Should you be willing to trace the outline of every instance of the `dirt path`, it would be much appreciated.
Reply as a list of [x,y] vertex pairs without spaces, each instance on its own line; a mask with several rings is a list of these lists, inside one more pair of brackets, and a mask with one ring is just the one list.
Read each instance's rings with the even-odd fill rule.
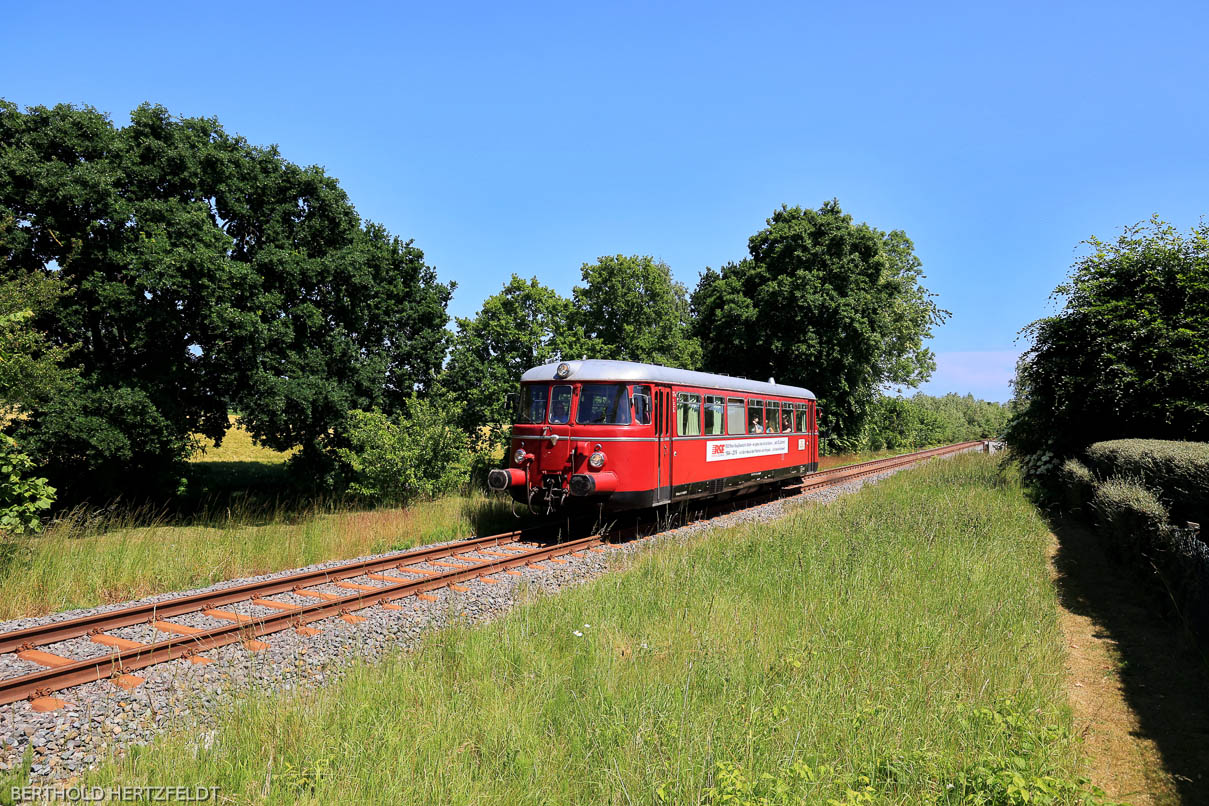
[[1051,559],[1061,600],[1060,621],[1067,647],[1066,679],[1076,731],[1084,738],[1089,767],[1085,773],[1111,797],[1132,804],[1209,804],[1209,670],[1201,653],[1180,627],[1156,615],[1155,603],[1140,590],[1142,586],[1106,562],[1091,533],[1076,524],[1056,523]]

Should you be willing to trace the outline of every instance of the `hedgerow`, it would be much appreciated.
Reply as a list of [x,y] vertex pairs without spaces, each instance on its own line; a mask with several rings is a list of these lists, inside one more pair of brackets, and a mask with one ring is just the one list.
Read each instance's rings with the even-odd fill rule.
[[1172,516],[1178,520],[1203,523],[1209,513],[1209,443],[1142,439],[1122,439],[1095,443],[1087,449],[1086,455],[1091,468],[1104,478],[1114,475],[1136,477],[1147,486],[1158,490],[1170,506]]
[[1093,518],[1110,557],[1154,584],[1163,607],[1173,606],[1191,630],[1209,639],[1209,548],[1200,536],[1200,527],[1184,525],[1189,521],[1204,525],[1209,506],[1209,444],[1173,441],[1130,439],[1095,443],[1085,452],[1089,467],[1076,459],[1069,459],[1057,470],[1058,499],[1069,510]]
[[1065,461],[1059,469],[1058,476],[1064,495],[1065,502],[1072,511],[1083,511],[1091,501],[1096,487],[1096,477],[1081,461],[1072,458]]

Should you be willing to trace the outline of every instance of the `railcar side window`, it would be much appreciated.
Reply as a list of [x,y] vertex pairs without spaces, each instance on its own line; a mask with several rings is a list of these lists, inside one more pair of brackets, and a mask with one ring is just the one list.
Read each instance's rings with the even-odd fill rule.
[[617,384],[584,384],[580,392],[576,422],[581,425],[592,424],[628,425],[631,421],[629,394],[626,386]]
[[651,420],[651,390],[650,386],[644,385],[635,385],[633,388],[632,402],[634,414],[634,421],[638,424],[650,424]]
[[780,402],[770,400],[766,402],[765,421],[765,433],[779,433]]
[[720,435],[724,433],[724,398],[720,396],[705,396],[704,419],[705,425],[704,434],[709,435]]
[[549,423],[554,424],[567,424],[570,419],[572,396],[572,388],[568,385],[554,386],[550,404]]
[[528,385],[523,388],[521,409],[518,420],[522,423],[541,423],[545,420],[549,390],[547,385]]
[[744,406],[744,400],[741,398],[727,398],[727,433],[733,435],[746,433],[746,424]]
[[764,401],[757,399],[748,399],[748,409],[747,414],[748,432],[754,434],[760,434],[764,433],[763,424],[763,413]]
[[701,434],[701,396],[696,394],[680,393],[677,398],[678,402],[677,411],[677,436],[697,436]]
[[805,433],[809,432],[807,413],[807,404],[799,403],[796,406],[796,430]]
[[787,402],[783,403],[782,414],[782,433],[788,433],[794,431],[794,419],[793,408],[794,404]]

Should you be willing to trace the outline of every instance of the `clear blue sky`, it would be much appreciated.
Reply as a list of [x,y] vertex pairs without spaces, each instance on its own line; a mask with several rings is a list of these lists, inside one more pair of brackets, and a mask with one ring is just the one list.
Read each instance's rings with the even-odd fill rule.
[[64,102],[96,106],[122,125],[143,100],[163,104],[175,114],[212,116],[256,144],[277,143],[292,162],[321,165],[339,179],[362,214],[417,242],[441,277],[459,284],[450,313],[468,316],[515,271],[569,293],[582,263],[610,253],[655,254],[691,289],[701,269],[743,257],[748,239],[779,204],[815,206],[834,196],[855,219],[908,232],[941,305],[954,313],[932,341],[941,368],[926,388],[1005,400],[1020,327],[1055,308],[1046,301],[1088,235],[1107,237],[1155,212],[1186,229],[1209,208],[1209,3],[979,4],[778,4],[636,3],[469,4],[245,3],[8,3],[0,29],[0,95],[23,106]]

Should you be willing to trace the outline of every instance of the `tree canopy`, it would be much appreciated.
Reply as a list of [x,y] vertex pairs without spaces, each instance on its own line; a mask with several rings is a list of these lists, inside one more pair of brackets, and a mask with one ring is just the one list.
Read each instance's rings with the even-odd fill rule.
[[1015,388],[1018,411],[1006,431],[1009,442],[1026,456],[1048,450],[1060,456],[1077,452],[1094,442],[1124,437],[1193,440],[1209,439],[1209,226],[1204,220],[1185,234],[1157,218],[1125,229],[1114,243],[1093,237],[1084,243],[1090,251],[1074,263],[1070,276],[1052,295],[1064,302],[1060,313],[1034,321],[1023,331],[1033,342],[1018,364]]
[[283,159],[275,147],[258,147],[227,133],[213,118],[174,118],[163,107],[144,105],[132,112],[130,125],[119,129],[95,109],[66,106],[27,108],[0,101],[0,246],[5,281],[31,272],[56,277],[71,290],[35,320],[56,346],[77,345],[69,361],[80,373],[75,393],[46,399],[13,427],[55,482],[99,496],[152,490],[179,476],[175,468],[193,449],[195,432],[220,441],[235,407],[257,440],[278,449],[301,445],[307,459],[331,454],[350,410],[400,406],[416,388],[430,383],[443,358],[445,308],[453,287],[439,283],[419,250],[360,218],[337,182],[317,167],[302,168]]
[[56,277],[34,273],[16,275],[0,282],[0,421],[25,413],[53,396],[69,393],[77,373],[63,365],[73,348],[53,343],[47,334],[34,327],[34,321],[52,308],[67,289],[64,283]]
[[570,325],[584,339],[583,352],[591,357],[652,363],[687,369],[697,369],[701,359],[701,347],[691,334],[689,305],[685,286],[673,279],[669,265],[650,256],[630,255],[601,256],[594,264],[583,264],[581,270],[583,285],[574,288]]
[[506,403],[507,395],[515,390],[521,374],[529,368],[572,355],[579,341],[568,325],[570,302],[534,278],[526,280],[514,275],[500,292],[486,299],[475,318],[458,318],[442,385],[462,403],[460,425],[473,436],[484,426],[510,423],[511,414]]
[[716,270],[707,267],[693,295],[694,330],[704,352],[704,368],[721,373],[761,378],[774,377],[780,382],[806,386],[818,395],[829,435],[837,447],[859,444],[861,430],[879,387],[888,384],[916,385],[929,377],[935,366],[933,354],[922,343],[949,314],[938,308],[920,282],[923,276],[911,242],[901,230],[885,233],[864,224],[855,224],[833,199],[816,210],[782,207],[767,222],[767,227],[749,238],[749,257]]

